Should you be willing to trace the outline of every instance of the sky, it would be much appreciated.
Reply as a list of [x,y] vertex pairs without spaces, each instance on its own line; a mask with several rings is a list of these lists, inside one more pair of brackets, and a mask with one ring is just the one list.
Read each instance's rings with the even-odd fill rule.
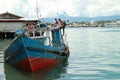
[[[42,18],[49,17],[56,17],[60,15],[70,16],[75,17],[92,17],[103,16],[120,15],[120,0],[0,0],[0,13],[2,13],[7,12],[7,11],[20,16],[28,18],[28,17],[30,18],[39,16],[37,17],[44,17]],[[38,15],[37,13],[38,10]]]

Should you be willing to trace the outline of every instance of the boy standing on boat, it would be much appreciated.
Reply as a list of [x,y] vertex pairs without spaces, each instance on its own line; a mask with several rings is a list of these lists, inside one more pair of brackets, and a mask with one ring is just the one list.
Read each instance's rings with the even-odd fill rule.
[[54,27],[56,27],[58,25],[58,21],[56,17],[55,19],[55,23],[51,25]]
[[65,30],[66,22],[60,19],[59,17],[58,21],[56,17],[55,19],[55,23],[51,25],[54,27],[56,27],[58,25],[62,26],[61,27],[62,30],[63,28],[63,36],[65,32]]
[[65,30],[66,22],[61,20],[59,17],[58,21],[59,22],[57,23],[61,25],[61,29],[63,29],[63,36],[65,32]]

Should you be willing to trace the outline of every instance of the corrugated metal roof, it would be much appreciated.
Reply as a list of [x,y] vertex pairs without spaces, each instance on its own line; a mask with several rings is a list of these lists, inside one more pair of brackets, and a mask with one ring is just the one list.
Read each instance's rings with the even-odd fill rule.
[[0,19],[0,22],[19,22],[32,21],[38,21],[40,19],[34,18],[22,18],[18,19]]
[[1,13],[0,16],[6,16],[4,15],[12,16],[18,18],[24,18],[21,16],[19,16],[9,12],[4,12],[6,13]]

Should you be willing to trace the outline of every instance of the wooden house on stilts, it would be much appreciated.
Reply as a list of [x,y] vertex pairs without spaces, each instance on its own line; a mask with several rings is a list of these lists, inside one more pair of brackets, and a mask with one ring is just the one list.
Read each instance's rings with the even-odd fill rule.
[[1,13],[0,16],[0,39],[10,39],[14,38],[14,32],[19,29],[23,29],[23,27],[26,27],[28,23],[34,22],[38,22],[38,19],[34,19],[30,18],[32,19],[28,18],[30,19],[22,17],[9,12],[4,12],[6,13]]

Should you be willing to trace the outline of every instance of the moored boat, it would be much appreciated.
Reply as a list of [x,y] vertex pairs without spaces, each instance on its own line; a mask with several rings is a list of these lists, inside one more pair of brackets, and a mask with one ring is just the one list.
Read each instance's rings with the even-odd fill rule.
[[65,35],[62,35],[61,28],[60,28],[61,26],[59,25],[55,27],[49,27],[44,24],[40,24],[39,26],[38,24],[36,29],[35,25],[32,29],[26,30],[27,29],[21,30],[16,31],[16,36],[15,38],[7,48],[5,51],[5,53],[4,57],[5,61],[15,66],[15,67],[29,71],[35,71],[52,65],[56,65],[61,63],[64,60],[68,59],[69,55],[69,50],[68,45],[66,41]]

